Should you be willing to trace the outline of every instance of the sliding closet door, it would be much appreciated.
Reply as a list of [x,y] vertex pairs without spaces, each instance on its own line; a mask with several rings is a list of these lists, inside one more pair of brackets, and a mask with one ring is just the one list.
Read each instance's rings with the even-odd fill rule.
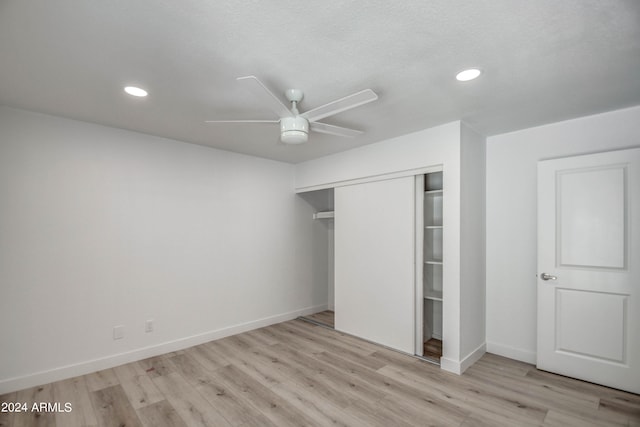
[[415,212],[414,177],[406,177],[335,188],[335,329],[409,353],[414,354],[414,236]]

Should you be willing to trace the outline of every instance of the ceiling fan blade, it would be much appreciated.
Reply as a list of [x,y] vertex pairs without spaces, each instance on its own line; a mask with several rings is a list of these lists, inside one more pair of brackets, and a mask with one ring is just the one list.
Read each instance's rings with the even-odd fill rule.
[[311,122],[313,122],[338,113],[360,106],[378,99],[378,96],[370,89],[366,89],[356,93],[337,100],[324,105],[305,112],[300,115]]
[[248,90],[249,90],[266,105],[281,118],[290,117],[294,115],[288,107],[283,104],[279,98],[275,95],[255,76],[246,76],[237,78],[237,81],[243,83]]
[[345,137],[354,137],[364,133],[363,131],[346,128],[317,122],[310,122],[310,129],[313,131],[333,135]]
[[279,120],[206,120],[205,123],[279,123]]

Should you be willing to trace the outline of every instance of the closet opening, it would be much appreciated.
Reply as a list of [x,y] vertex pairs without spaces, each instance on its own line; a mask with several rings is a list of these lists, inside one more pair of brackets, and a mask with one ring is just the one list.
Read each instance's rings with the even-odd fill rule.
[[443,194],[443,175],[441,171],[425,174],[422,189],[423,224],[422,229],[422,261],[422,317],[421,321],[422,331],[422,345],[416,346],[418,355],[439,364],[442,356],[443,338],[442,334],[443,318]]
[[314,257],[317,261],[314,273],[315,280],[320,283],[319,287],[326,299],[326,307],[315,313],[299,317],[301,319],[322,326],[333,329],[335,324],[334,271],[334,188],[325,189],[301,193],[297,194],[313,208],[311,216],[314,223],[313,230],[313,243]]

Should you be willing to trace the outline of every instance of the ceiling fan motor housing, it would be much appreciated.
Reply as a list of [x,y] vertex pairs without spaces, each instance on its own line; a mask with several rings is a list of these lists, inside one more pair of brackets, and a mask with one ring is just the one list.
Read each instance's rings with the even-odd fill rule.
[[298,144],[305,143],[308,139],[309,123],[305,118],[298,116],[292,117],[285,117],[280,120],[281,134],[281,142],[288,144]]

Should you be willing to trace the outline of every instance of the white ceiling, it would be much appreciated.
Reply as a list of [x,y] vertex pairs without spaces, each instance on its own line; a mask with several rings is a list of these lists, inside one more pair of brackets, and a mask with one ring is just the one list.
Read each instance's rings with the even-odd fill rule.
[[[556,121],[640,104],[640,0],[495,0],[311,1],[119,0],[0,0],[0,104],[107,125],[294,163],[460,119],[487,136]],[[374,89],[380,100],[322,121],[367,131],[355,140],[314,133],[307,144],[292,147],[280,143],[277,125],[204,124],[207,119],[266,119],[277,118],[234,79],[254,74],[278,94],[289,88],[301,88],[306,95],[299,108],[304,111],[365,88]],[[461,83],[453,79],[456,72],[473,65],[485,71],[477,81]],[[121,87],[132,84],[146,88],[151,94],[144,100],[125,95]]]

